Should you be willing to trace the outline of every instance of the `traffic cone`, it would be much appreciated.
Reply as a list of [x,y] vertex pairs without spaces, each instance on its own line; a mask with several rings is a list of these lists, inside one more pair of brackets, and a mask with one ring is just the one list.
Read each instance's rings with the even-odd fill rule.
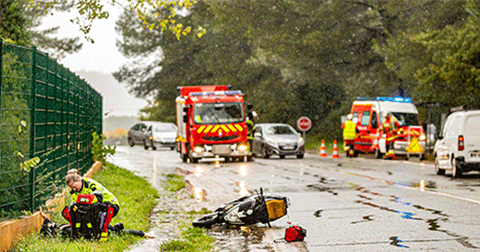
[[319,157],[327,157],[325,145],[324,139],[322,139],[321,144],[320,152]]
[[370,149],[371,152],[375,152],[375,150],[381,148],[379,147],[379,143],[380,135],[378,131],[377,132],[376,137],[373,143],[373,144]]
[[334,142],[333,151],[332,158],[339,158],[338,150],[337,146],[337,142],[335,139]]

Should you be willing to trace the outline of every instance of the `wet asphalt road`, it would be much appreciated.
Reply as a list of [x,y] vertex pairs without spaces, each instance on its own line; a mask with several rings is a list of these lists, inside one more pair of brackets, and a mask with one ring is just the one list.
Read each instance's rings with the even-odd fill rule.
[[[258,158],[253,162],[243,162],[223,163],[216,165],[212,162],[201,162],[197,164],[182,163],[178,153],[169,149],[145,150],[139,146],[130,147],[118,146],[116,155],[108,161],[132,171],[138,175],[145,177],[155,186],[159,186],[161,174],[184,172],[198,201],[193,207],[196,211],[204,207],[212,211],[220,205],[263,187],[265,192],[289,197],[291,204],[288,210],[290,214],[272,223],[273,229],[265,231],[262,227],[256,231],[266,234],[249,238],[237,231],[210,232],[217,240],[217,249],[227,251],[395,251],[399,250],[450,251],[461,251],[480,250],[480,177],[478,172],[465,173],[461,178],[453,180],[448,170],[446,176],[435,175],[433,163],[421,162],[414,158],[410,161],[400,160],[378,160],[368,156],[351,159],[342,156],[338,159],[321,158],[317,155],[306,155],[304,159],[297,159],[293,157],[264,159]],[[292,245],[274,244],[273,239],[282,237],[288,221],[296,223],[308,230],[305,242]]]

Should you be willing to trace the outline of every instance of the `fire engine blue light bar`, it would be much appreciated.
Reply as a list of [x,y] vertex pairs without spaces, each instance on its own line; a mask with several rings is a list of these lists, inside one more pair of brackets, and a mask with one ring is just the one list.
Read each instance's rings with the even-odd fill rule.
[[406,103],[411,103],[412,101],[412,99],[407,97],[375,97],[377,98],[369,97],[357,97],[357,100],[362,100],[366,101],[370,100],[383,101],[393,102]]
[[242,95],[242,91],[238,90],[234,90],[236,91],[223,91],[205,92],[194,92],[190,93],[190,96],[205,96],[222,95],[228,95],[226,96],[235,95]]

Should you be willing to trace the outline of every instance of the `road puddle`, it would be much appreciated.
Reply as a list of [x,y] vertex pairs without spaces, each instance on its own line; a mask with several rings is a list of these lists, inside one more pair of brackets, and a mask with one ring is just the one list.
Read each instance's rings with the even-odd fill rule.
[[215,239],[214,247],[216,251],[236,251],[240,252],[259,251],[275,251],[273,247],[268,242],[264,241],[264,228],[250,227],[251,229],[244,230],[236,229],[231,229],[223,227],[219,227],[206,230],[207,234]]

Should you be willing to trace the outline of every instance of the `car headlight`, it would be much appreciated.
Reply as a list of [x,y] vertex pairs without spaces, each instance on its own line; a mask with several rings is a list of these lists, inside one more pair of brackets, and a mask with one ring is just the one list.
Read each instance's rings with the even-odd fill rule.
[[298,141],[298,145],[303,145],[305,142],[303,138],[304,137],[300,137]]
[[425,141],[426,139],[426,135],[425,134],[421,134],[420,139],[419,137],[420,141]]
[[278,143],[272,139],[270,138],[266,138],[267,143],[268,143],[273,146],[278,147]]
[[201,146],[195,146],[193,150],[194,152],[199,153],[203,152],[204,148]]
[[240,144],[237,146],[237,150],[241,152],[243,152],[248,150],[248,146],[245,144]]

